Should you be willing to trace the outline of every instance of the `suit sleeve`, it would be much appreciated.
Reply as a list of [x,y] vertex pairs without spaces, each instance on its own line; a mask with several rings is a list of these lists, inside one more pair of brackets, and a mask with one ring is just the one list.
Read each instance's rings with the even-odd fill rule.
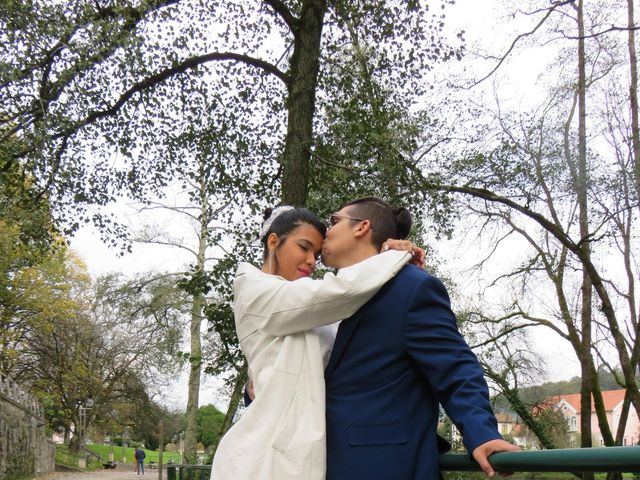
[[415,286],[405,318],[405,342],[410,355],[449,416],[461,432],[466,449],[470,453],[479,445],[493,439],[501,438],[497,428],[497,423],[490,404],[487,385],[479,362],[459,332],[445,287],[437,278],[427,276]]
[[294,281],[287,281],[273,275],[261,274],[255,276],[241,275],[237,276],[234,283],[235,297],[234,309],[251,321],[255,328],[273,336],[280,336],[305,331],[318,326],[327,325],[351,316],[363,305],[408,262],[411,256],[407,251],[389,251],[375,256],[347,268],[341,269],[337,275],[327,273],[321,281],[305,278]]

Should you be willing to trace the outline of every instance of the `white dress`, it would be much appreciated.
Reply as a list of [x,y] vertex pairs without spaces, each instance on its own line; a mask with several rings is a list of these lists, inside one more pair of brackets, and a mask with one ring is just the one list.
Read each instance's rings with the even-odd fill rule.
[[234,308],[236,329],[242,351],[247,359],[255,393],[255,400],[222,439],[214,458],[211,480],[324,480],[326,470],[324,356],[326,359],[332,344],[330,331],[322,333],[316,328],[350,317],[405,265],[411,257],[407,252],[389,251],[342,270],[337,275],[327,274],[322,280],[304,279],[288,281],[278,276],[266,274],[249,264],[240,264],[234,283]]

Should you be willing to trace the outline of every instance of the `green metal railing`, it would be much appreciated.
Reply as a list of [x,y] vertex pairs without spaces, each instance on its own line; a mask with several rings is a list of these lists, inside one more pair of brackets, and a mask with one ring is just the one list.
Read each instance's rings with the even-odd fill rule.
[[[497,453],[490,457],[490,463],[496,471],[511,472],[607,472],[640,473],[640,445],[631,447],[607,447],[525,451]],[[167,465],[167,480],[209,480],[211,473],[211,465]],[[449,454],[440,455],[440,466],[443,471],[481,471],[477,463],[466,454]]]
[[167,465],[167,480],[209,480],[211,475],[211,465],[183,465],[179,464],[177,465]]
[[[498,471],[509,472],[622,472],[631,473],[640,472],[640,446],[632,447],[610,447],[523,451],[498,453],[492,455],[489,460],[493,468]],[[444,454],[439,457],[442,471],[479,471],[480,469],[476,462],[466,454]]]

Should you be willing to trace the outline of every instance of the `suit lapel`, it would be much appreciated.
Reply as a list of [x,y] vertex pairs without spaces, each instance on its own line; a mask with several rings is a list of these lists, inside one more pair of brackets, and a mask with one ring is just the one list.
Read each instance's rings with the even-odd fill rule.
[[394,278],[388,282],[377,292],[375,296],[362,306],[355,314],[341,322],[337,332],[336,339],[330,357],[329,361],[325,370],[325,378],[329,379],[344,353],[353,335],[357,329],[362,319],[366,316],[368,311],[371,311],[370,305],[386,291],[388,290],[389,286],[394,280]]
[[325,377],[329,377],[333,372],[352,336],[359,324],[362,317],[361,312],[362,309],[351,317],[341,322],[338,329],[335,342],[331,352],[330,358],[326,368],[325,369]]

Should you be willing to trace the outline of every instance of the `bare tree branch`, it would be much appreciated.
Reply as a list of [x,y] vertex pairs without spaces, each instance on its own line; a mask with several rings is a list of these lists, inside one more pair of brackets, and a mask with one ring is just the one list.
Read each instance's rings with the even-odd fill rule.
[[518,35],[506,52],[500,57],[500,59],[494,68],[490,72],[480,79],[472,83],[467,89],[469,89],[481,83],[495,73],[502,64],[514,49],[520,40],[533,34],[541,27],[556,9],[567,4],[575,3],[575,0],[567,0],[562,2],[554,3],[547,11],[543,17],[531,31]]
[[263,0],[263,2],[272,7],[277,14],[282,18],[292,32],[296,30],[299,25],[299,21],[291,12],[284,3],[280,0]]
[[602,31],[592,34],[581,36],[573,36],[567,35],[563,33],[563,38],[572,40],[576,40],[596,38],[611,32],[624,31],[628,32],[629,31],[635,31],[640,30],[640,27],[620,27],[612,25],[611,27]]

